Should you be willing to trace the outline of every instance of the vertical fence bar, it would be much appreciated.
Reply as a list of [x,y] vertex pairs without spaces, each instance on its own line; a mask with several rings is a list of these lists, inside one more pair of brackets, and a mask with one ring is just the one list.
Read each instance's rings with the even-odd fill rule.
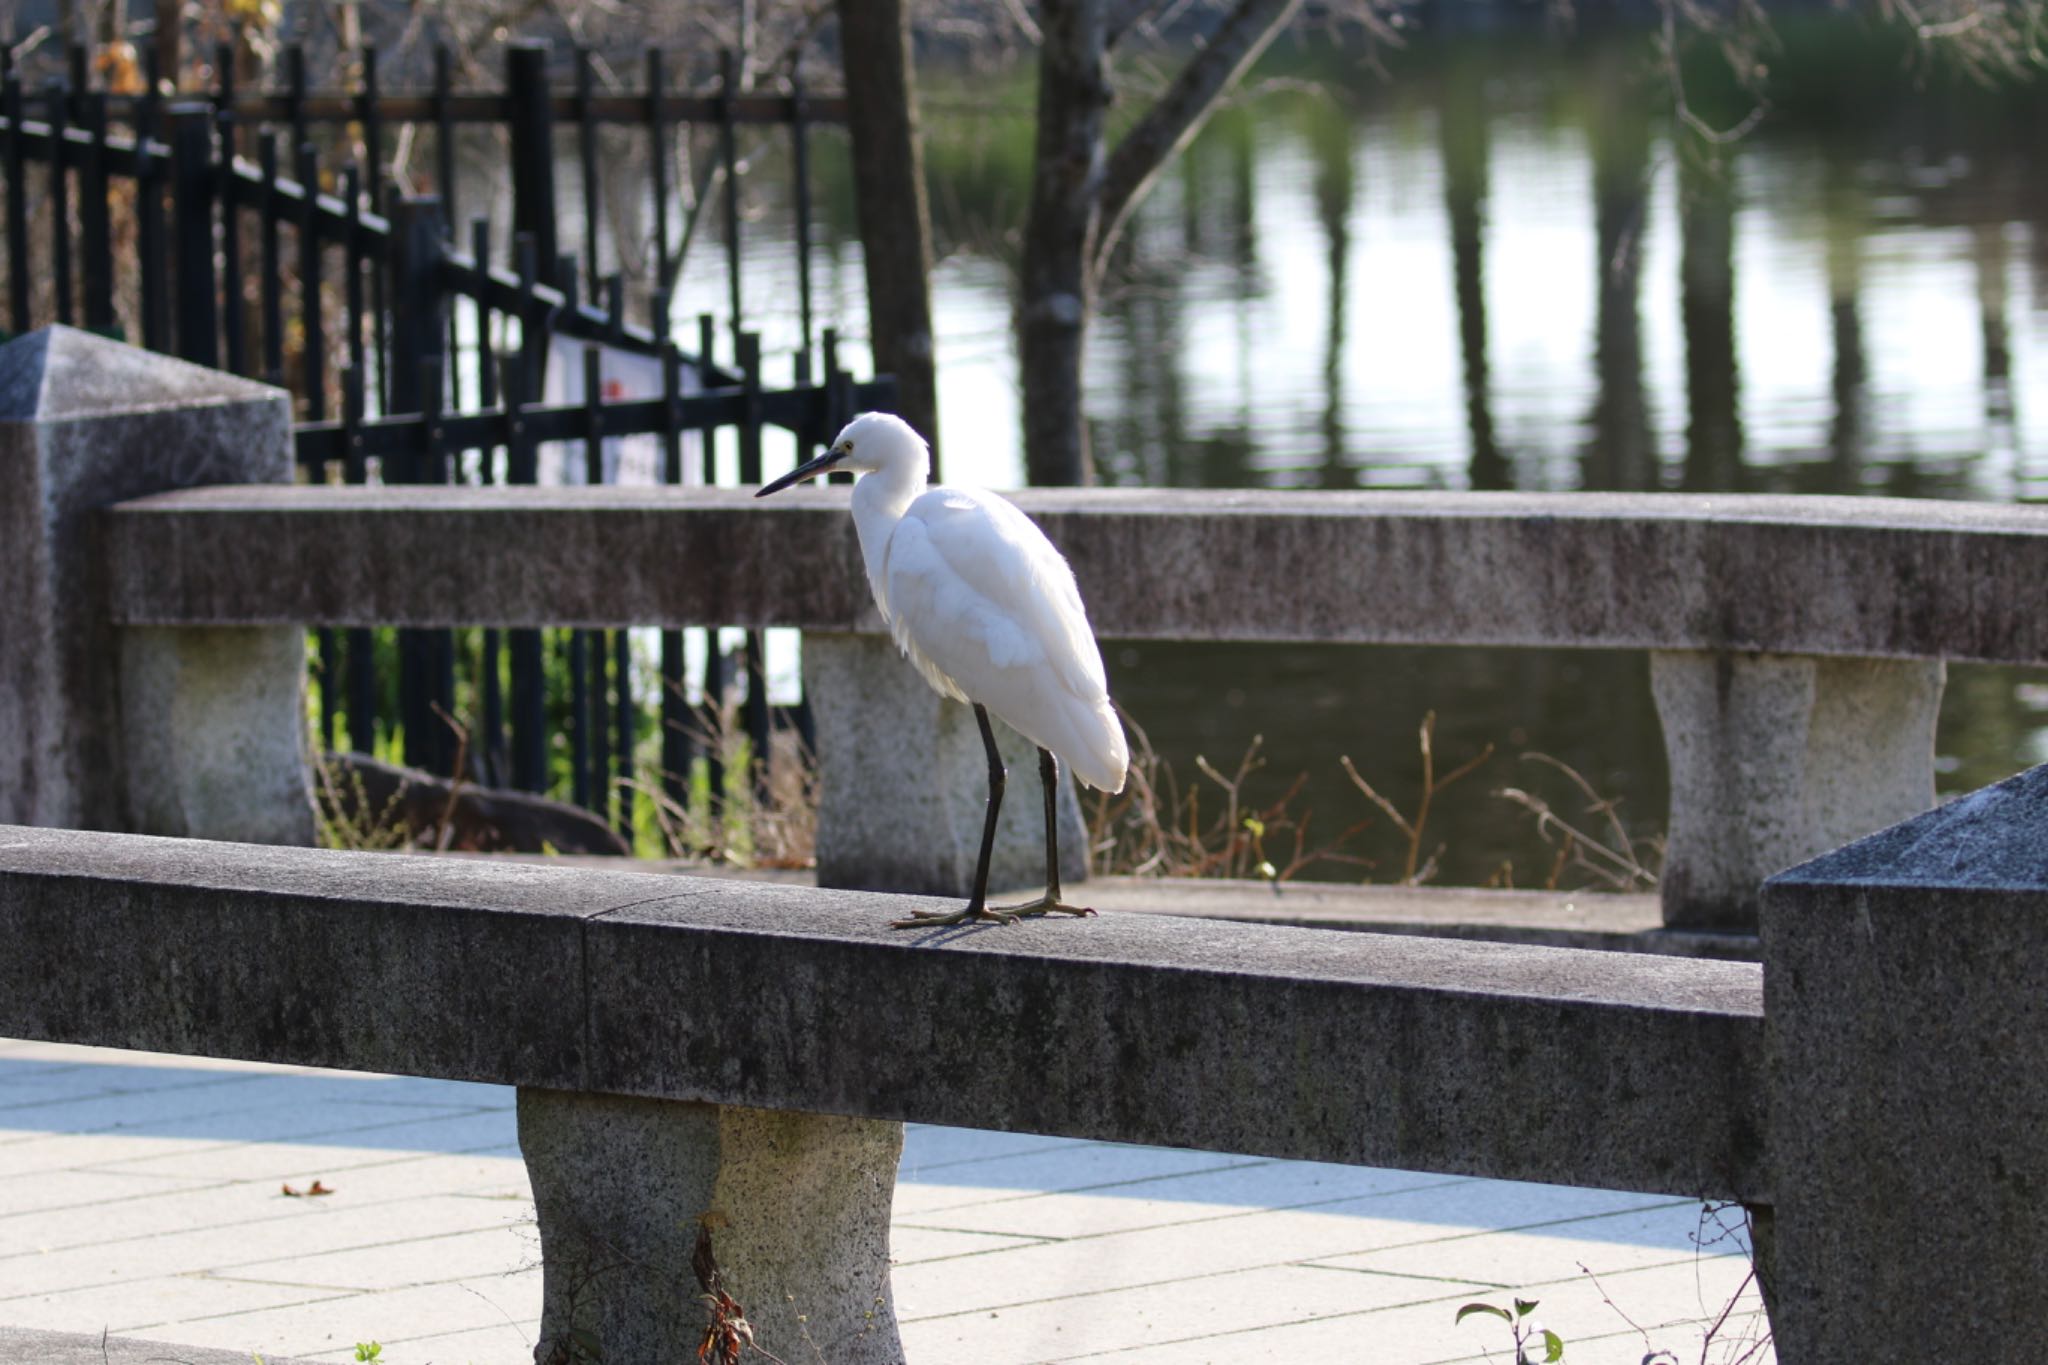
[[10,302],[10,330],[17,336],[31,330],[30,284],[26,178],[22,124],[24,103],[19,74],[10,70],[0,86],[0,96],[8,126],[5,151]]
[[[744,726],[750,742],[749,766],[755,793],[765,801],[768,787],[770,731],[770,713],[765,664],[765,640],[760,629],[749,630],[745,636],[744,661],[747,685],[744,707]],[[739,433],[739,481],[746,486],[762,482],[761,457],[762,414],[761,401],[761,350],[759,334],[746,331],[739,336],[737,361],[742,373],[743,412]]]
[[583,221],[583,275],[594,286],[599,277],[598,240],[599,198],[598,139],[593,107],[594,77],[592,55],[588,47],[576,48],[574,69]]
[[161,352],[167,349],[167,273],[163,247],[162,167],[152,135],[145,130],[154,125],[145,105],[139,106],[135,148],[137,247],[140,280],[141,338],[144,349]]
[[[486,628],[481,632],[480,701],[482,733],[477,745],[485,781],[491,786],[504,787],[511,779],[506,742],[506,721],[503,682],[503,635],[497,628]],[[481,298],[474,300],[478,404],[483,411],[496,407],[500,398],[493,345],[491,311]],[[471,252],[479,270],[488,268],[491,258],[490,223],[480,215],[471,224]],[[488,444],[479,450],[479,481],[486,484],[500,481],[496,447]]]
[[[726,733],[724,725],[724,703],[727,687],[727,661],[722,649],[719,630],[715,625],[705,630],[706,640],[701,730],[707,737],[707,815],[714,830],[719,827],[724,807]],[[701,449],[701,471],[705,486],[717,485],[716,426],[708,423],[697,428]],[[698,320],[700,362],[708,367],[713,362],[716,331],[713,316],[701,313]]]
[[631,687],[631,658],[630,631],[624,627],[613,631],[613,685],[615,690],[616,760],[615,789],[619,807],[615,827],[631,848],[635,824],[634,755],[636,736],[636,715]]
[[[363,282],[365,247],[361,210],[361,169],[352,165],[344,169],[340,190],[346,216],[342,251],[347,365],[367,394],[368,373],[365,337],[366,307]],[[403,457],[395,461],[386,455],[383,475],[386,482],[402,481]]]
[[67,165],[68,100],[63,82],[53,79],[47,86],[46,116],[48,120],[50,156],[48,162],[48,179],[51,214],[52,268],[57,322],[69,324],[74,321],[73,306],[69,195]]
[[309,145],[310,135],[305,107],[308,87],[306,60],[303,44],[292,44],[285,51],[286,117],[291,133],[291,146],[295,152]]
[[218,325],[214,252],[212,132],[211,108],[202,104],[182,104],[172,109],[173,207],[177,284],[178,354],[183,358],[211,368],[218,368]]
[[[442,200],[443,221],[451,239],[460,216],[456,182],[456,135],[450,102],[452,95],[451,54],[446,44],[436,46],[434,58],[433,116],[436,132],[436,191]],[[457,311],[452,306],[447,309],[446,353],[450,403],[456,411],[463,407]],[[487,265],[487,258],[481,255],[476,258],[480,269]]]
[[[374,631],[358,626],[347,631],[347,705],[350,748],[367,755],[375,753],[377,698]],[[361,373],[351,368],[343,376],[343,413],[345,461],[344,476],[348,483],[362,483],[366,475],[366,462],[362,446],[361,425],[364,409],[364,393]]]
[[[523,791],[542,792],[548,784],[542,639],[539,629],[525,628],[508,632],[507,643],[510,658],[513,785]],[[521,285],[521,354],[507,367],[504,400],[507,416],[507,482],[528,485],[536,481],[535,454],[532,440],[518,414],[520,407],[538,387],[539,320],[533,291],[539,260],[536,237],[529,233],[515,234],[515,259]]]
[[[67,101],[80,100],[89,87],[89,74],[91,67],[91,48],[88,42],[74,41],[67,46]],[[68,123],[82,122],[83,112],[79,105],[73,102],[64,115]]]
[[[655,258],[653,264],[654,291],[657,297],[666,297],[672,289],[669,258],[668,159],[668,133],[663,103],[665,95],[664,56],[659,48],[649,47],[645,56],[648,109],[647,113],[650,163],[655,220],[654,231]],[[656,330],[666,336],[664,321]]]
[[[547,79],[545,45],[515,42],[507,46],[507,87],[515,233],[531,233],[540,269],[553,272],[558,257],[553,154],[553,118]],[[542,282],[554,283],[551,272]]]
[[589,764],[589,730],[590,708],[587,670],[588,632],[580,628],[566,631],[567,666],[571,689],[569,713],[571,748],[571,799],[574,804],[587,809],[592,805]]
[[87,136],[80,173],[80,212],[81,216],[85,326],[109,335],[116,331],[112,284],[114,272],[105,152],[107,128],[107,97],[105,91],[94,91],[84,98],[83,119]]
[[[275,189],[279,171],[275,132],[266,128],[256,144],[256,163],[262,174],[262,206],[256,213],[263,276],[256,282],[262,303],[262,367],[265,383],[285,388],[285,258],[279,225],[285,214],[285,196]],[[338,746],[342,699],[350,681],[342,669],[342,636],[331,626],[320,626],[313,633],[313,649],[319,653],[319,738],[331,754]],[[317,472],[318,481],[327,482],[331,473],[324,467]],[[359,435],[350,428],[344,431],[344,444]],[[354,705],[345,707],[354,725]]]
[[[382,153],[382,125],[378,97],[378,49],[371,43],[360,48],[361,77],[358,92],[358,122],[364,146],[364,187],[368,195],[370,213],[386,217],[389,205]],[[390,314],[387,289],[387,262],[382,252],[370,256],[371,330],[376,362],[377,389],[380,411],[388,415],[393,411],[388,333]],[[404,411],[418,411],[418,407],[407,407]]]
[[216,44],[214,65],[215,85],[213,104],[216,121],[221,130],[222,159],[231,164],[238,149],[235,139],[233,110],[237,91],[234,67],[234,49],[230,42],[223,41]]
[[[686,694],[684,634],[681,630],[670,626],[661,632],[660,693],[662,788],[674,811],[687,812],[689,805],[691,770],[694,764],[693,723]],[[664,404],[662,480],[671,486],[684,484],[680,403],[682,395],[681,352],[668,332],[672,298],[665,289],[655,294],[653,327],[661,342],[662,387]]]
[[724,208],[729,306],[729,326],[736,343],[742,327],[742,296],[739,186],[737,161],[736,97],[737,67],[734,53],[728,48],[721,52],[721,83],[719,100],[720,150],[725,179]]
[[319,174],[317,154],[311,142],[302,141],[297,144],[297,170],[302,192],[297,225],[302,333],[301,375],[306,420],[323,421],[326,414],[325,330],[321,296],[322,243],[317,221]]
[[259,215],[259,234],[262,277],[260,281],[261,326],[263,337],[263,373],[265,382],[281,387],[284,383],[282,259],[280,237],[280,221],[283,215],[283,203],[277,189],[279,165],[277,136],[273,131],[264,130],[259,141],[259,164],[263,187]]
[[812,372],[813,305],[811,266],[812,209],[809,158],[808,109],[800,72],[793,72],[791,82],[792,106],[791,135],[794,188],[795,244],[797,260],[800,336],[796,382],[801,386],[810,383]]
[[[588,725],[585,755],[590,768],[589,806],[602,820],[610,821],[610,785],[611,771],[607,669],[609,652],[605,630],[580,631],[580,641],[589,670],[588,710],[578,713]],[[582,357],[585,482],[593,487],[607,483],[602,434],[602,349],[596,345],[586,345]]]
[[222,329],[227,369],[236,374],[248,374],[240,226],[241,212],[236,189],[233,155],[235,140],[235,119],[231,110],[222,110],[216,115],[221,153],[217,182],[220,211],[222,276],[224,286],[222,300]]
[[[444,482],[438,436],[442,403],[441,348],[445,330],[439,281],[443,241],[438,197],[408,197],[395,202],[390,226],[395,312],[391,325],[389,400],[394,411],[423,414],[421,438],[393,481],[409,483]],[[445,631],[409,628],[398,631],[402,718],[406,726],[406,763],[453,777],[453,738],[447,727],[453,717],[452,642]]]

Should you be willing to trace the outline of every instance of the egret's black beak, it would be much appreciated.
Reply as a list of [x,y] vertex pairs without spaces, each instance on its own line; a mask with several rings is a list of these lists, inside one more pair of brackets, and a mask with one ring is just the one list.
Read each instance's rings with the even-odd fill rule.
[[763,497],[782,490],[794,484],[830,470],[842,459],[844,452],[837,450],[829,450],[823,454],[802,464],[783,476],[767,484],[758,490],[755,497]]

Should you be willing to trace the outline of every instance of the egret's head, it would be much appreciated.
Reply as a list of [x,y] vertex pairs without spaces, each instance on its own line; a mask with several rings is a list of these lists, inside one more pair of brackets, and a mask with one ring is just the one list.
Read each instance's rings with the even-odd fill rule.
[[907,423],[892,414],[873,412],[857,416],[842,429],[828,450],[761,488],[755,496],[766,496],[808,478],[836,470],[867,472],[906,469],[922,475],[929,463],[928,445]]

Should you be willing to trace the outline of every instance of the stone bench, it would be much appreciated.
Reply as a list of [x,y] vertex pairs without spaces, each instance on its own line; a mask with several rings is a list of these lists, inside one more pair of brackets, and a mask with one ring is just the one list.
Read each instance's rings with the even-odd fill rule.
[[1111,913],[1090,921],[906,933],[886,927],[915,903],[907,898],[727,880],[0,826],[0,1035],[515,1084],[543,1243],[546,1339],[590,1332],[614,1359],[674,1358],[703,1330],[688,1268],[705,1221],[727,1284],[779,1355],[809,1339],[832,1361],[897,1361],[886,1242],[902,1120],[1740,1200],[1749,1210],[1780,1359],[1791,1365],[1894,1358],[1902,1343],[1927,1343],[1945,1359],[2027,1362],[2048,1334],[2048,1231],[2037,1202],[2048,1175],[2048,1014],[2035,1001],[2048,949],[2048,768],[2041,767],[1788,872],[1765,888],[1762,965]]
[[900,1359],[887,1285],[890,1200],[905,1121],[1769,1203],[1761,973],[1754,964],[1255,926],[1137,914],[969,932],[890,930],[915,901],[867,893],[425,856],[345,853],[0,826],[0,1036],[482,1081],[519,1086],[520,1135],[539,1210],[548,1339],[581,1329],[606,1342],[606,1360],[681,1359],[704,1321],[689,1261],[700,1215],[714,1214],[716,1257],[767,1347],[792,1360],[805,1331],[832,1362]]
[[[1098,489],[1025,491],[1016,496],[1074,563],[1095,627],[1106,638],[1646,649],[1672,775],[1663,918],[1672,929],[1754,931],[1757,886],[1766,875],[1932,805],[1934,731],[1947,659],[2048,663],[2048,616],[2037,609],[2039,584],[2048,582],[2048,508],[1851,498],[1660,494],[1268,493]],[[731,625],[801,627],[825,780],[818,845],[827,884],[940,892],[963,884],[981,822],[981,756],[971,719],[919,688],[879,631],[842,490],[812,490],[762,504],[740,489],[239,488],[169,493],[122,504],[108,517],[112,616],[128,626],[302,624]],[[1021,827],[996,879],[1022,885],[1035,875],[1038,836]]]

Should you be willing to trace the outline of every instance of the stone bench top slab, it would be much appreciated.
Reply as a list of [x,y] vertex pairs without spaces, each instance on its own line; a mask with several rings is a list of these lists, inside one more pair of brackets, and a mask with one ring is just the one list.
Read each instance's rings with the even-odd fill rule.
[[334,853],[0,826],[0,1035],[1051,1134],[1661,1192],[1759,1197],[1767,1190],[1755,1080],[1762,1058],[1761,972],[1746,964],[1126,915],[968,930],[896,931],[887,922],[926,900],[795,887],[401,855]]
[[[1090,490],[1024,490],[1014,496],[1072,560],[1098,634],[1123,638],[1636,648],[2048,662],[2048,616],[2034,608],[2048,572],[2048,508],[1899,499],[1757,495]],[[809,489],[761,504],[746,491],[693,488],[344,488],[219,487],[140,498],[111,511],[112,611],[127,624],[734,625],[877,630],[843,489]]]

